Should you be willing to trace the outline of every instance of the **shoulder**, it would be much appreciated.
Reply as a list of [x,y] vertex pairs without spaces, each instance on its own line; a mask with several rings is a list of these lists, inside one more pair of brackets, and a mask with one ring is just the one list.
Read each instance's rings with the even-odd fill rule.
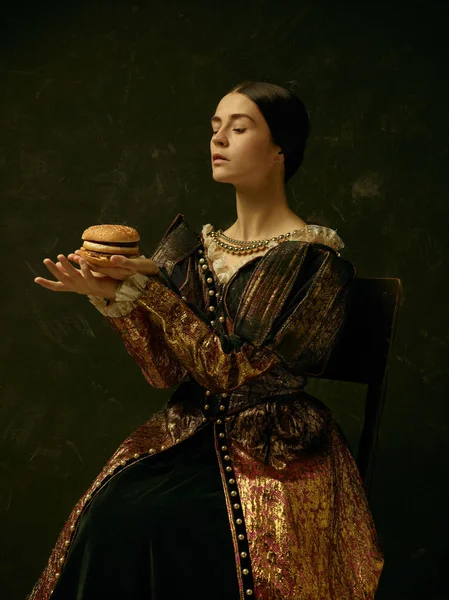
[[173,269],[175,264],[192,254],[200,245],[201,243],[198,233],[193,230],[187,222],[183,214],[179,213],[172,222],[161,239],[158,243],[151,257],[154,262],[160,267],[165,266],[170,273]]
[[306,250],[307,261],[305,261],[311,268],[311,272],[316,272],[321,265],[325,263],[328,269],[340,274],[346,278],[352,278],[356,272],[355,268],[351,262],[341,256],[341,251],[346,247],[336,229],[321,225],[311,223],[306,225],[307,226],[300,230],[290,239],[297,244],[299,252]]
[[354,277],[356,272],[355,268],[350,261],[342,257],[336,247],[342,247],[330,243],[328,238],[325,243],[316,237],[309,241],[301,240],[293,240],[285,241],[269,251],[271,262],[276,263],[278,271],[286,274],[290,271],[295,270],[297,279],[301,281],[306,281],[312,278],[323,281],[330,277],[331,279],[335,278],[341,281],[346,281]]
[[299,230],[290,239],[293,241],[301,241],[326,246],[338,253],[346,246],[340,236],[338,235],[336,230],[323,226],[315,224],[308,224],[303,228]]

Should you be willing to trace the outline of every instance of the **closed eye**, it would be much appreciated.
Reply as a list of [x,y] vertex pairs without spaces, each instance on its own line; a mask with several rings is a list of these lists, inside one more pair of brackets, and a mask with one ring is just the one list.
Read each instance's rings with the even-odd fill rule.
[[[246,128],[234,128],[233,131],[235,131],[239,133],[240,134],[244,132],[245,130],[246,132]],[[217,133],[217,131],[213,131],[212,134],[213,135]]]

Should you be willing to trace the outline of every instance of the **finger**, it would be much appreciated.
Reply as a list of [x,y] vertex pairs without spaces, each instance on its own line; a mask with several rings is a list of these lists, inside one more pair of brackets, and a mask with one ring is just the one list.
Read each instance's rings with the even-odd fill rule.
[[93,283],[95,279],[100,278],[107,278],[106,274],[98,272],[97,270],[99,267],[90,263],[83,258],[80,258],[80,265],[82,274],[89,283]]
[[[83,258],[90,269],[94,277],[109,277],[118,280],[123,280],[136,272],[135,269],[122,268],[121,265],[119,266],[112,261],[113,257],[124,258],[119,255],[113,255],[108,262],[108,266],[101,266],[94,264]],[[68,256],[69,259],[78,264],[80,264],[81,254],[79,250],[78,250]]]
[[109,262],[107,266],[91,266],[91,269],[98,274],[118,280],[123,280],[131,275],[136,271],[130,271],[129,269],[116,266],[109,266]]
[[137,258],[135,259],[129,259],[128,263],[132,263],[134,271],[143,274],[150,275],[154,275],[159,272],[159,268],[155,262],[151,259],[147,258]]
[[68,255],[68,259],[79,264],[81,263],[79,262],[81,258],[91,267],[97,266],[87,260],[78,248],[75,252]]
[[66,279],[67,275],[64,275],[64,274],[51,259],[45,258],[47,259],[44,259],[43,263],[56,279],[62,283],[67,280]]
[[112,255],[110,259],[111,264],[115,266],[125,267],[130,269],[133,268],[127,264],[132,262],[132,261],[121,255]]
[[62,292],[69,291],[65,285],[61,282],[57,282],[49,280],[46,279],[41,277],[34,278],[34,282],[40,285],[40,286],[55,292]]
[[83,257],[79,257],[83,259],[85,262],[86,264],[91,271],[91,272],[102,273],[102,272],[105,267],[99,265],[89,261],[89,260]]
[[67,275],[67,273],[63,266],[59,261],[58,263],[57,261],[56,266],[63,275]]
[[93,282],[94,278],[92,274],[91,270],[85,259],[81,258],[79,263],[80,265],[83,277],[85,278],[87,282]]
[[[67,258],[73,262],[74,262],[79,265],[81,260],[84,260],[91,272],[94,277],[103,277],[105,276],[101,274],[96,271],[97,267],[97,266],[90,263],[84,259],[82,259],[80,255],[73,253],[69,254]],[[75,269],[75,270],[78,274],[80,271]]]
[[[90,266],[95,267],[100,271],[104,267],[100,267],[100,266],[93,263],[89,262],[89,260],[84,258],[80,250],[78,249],[73,253],[69,255],[68,254],[68,258],[73,261],[79,263],[79,260],[82,256]],[[114,266],[124,266],[123,259],[126,263],[127,259],[121,255],[112,255],[108,263],[111,267]]]
[[[91,274],[95,277],[105,277],[105,275],[101,273],[98,272],[97,269],[102,269],[97,266],[89,262],[85,259],[80,256],[77,256],[72,260],[81,266],[81,260],[85,262],[84,263],[90,271]],[[74,255],[73,256],[72,254],[67,257],[71,260]],[[80,273],[79,269],[77,272]]]
[[74,268],[63,254],[59,254],[58,258],[62,266],[66,273],[70,276],[75,277],[79,276],[79,270]]
[[[104,275],[103,274],[99,272],[102,268],[86,260],[85,258],[80,255],[74,254],[70,254],[69,256],[68,254],[68,259],[73,260],[71,261],[75,262],[81,266],[81,260],[83,260],[85,264],[90,271],[93,276],[96,277],[104,277]],[[79,273],[81,271],[74,270]]]
[[123,280],[134,274],[134,271],[130,271],[130,270],[119,267],[103,267],[98,269],[98,271],[101,275],[117,280]]

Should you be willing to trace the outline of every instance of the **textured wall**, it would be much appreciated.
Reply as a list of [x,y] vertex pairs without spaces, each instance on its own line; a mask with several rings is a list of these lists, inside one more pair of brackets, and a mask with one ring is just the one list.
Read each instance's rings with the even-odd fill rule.
[[[446,180],[448,157],[447,2],[342,3],[292,0],[281,3],[141,2],[19,2],[5,10],[0,41],[0,158],[2,317],[0,376],[0,496],[1,542],[0,589],[8,600],[23,599],[39,575],[70,508],[121,440],[166,401],[171,391],[150,389],[116,336],[84,297],[50,293],[33,283],[34,276],[47,274],[41,260],[77,249],[82,229],[96,222],[123,222],[140,228],[144,250],[150,253],[175,215],[182,211],[193,228],[209,222],[227,228],[235,218],[234,188],[213,182],[209,160],[210,117],[225,91],[244,78],[273,81],[297,91],[311,113],[312,129],[305,162],[287,190],[292,208],[306,221],[318,220],[338,230],[346,244],[345,253],[362,276],[401,277],[405,291],[390,366],[388,394],[382,420],[371,505],[387,559],[378,598],[439,600],[447,597],[448,525],[446,514],[449,435],[447,413],[448,380],[447,265],[448,254]],[[361,386],[312,381],[310,388],[331,406],[352,440],[359,430],[364,390]]]

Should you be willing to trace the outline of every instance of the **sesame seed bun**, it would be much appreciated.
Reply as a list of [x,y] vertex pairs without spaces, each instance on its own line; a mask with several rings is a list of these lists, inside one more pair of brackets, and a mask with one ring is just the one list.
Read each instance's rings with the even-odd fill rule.
[[101,224],[99,225],[95,225],[88,228],[82,233],[82,239],[97,242],[121,242],[125,243],[130,242],[135,242],[140,240],[140,236],[136,229],[128,226],[109,224]]

